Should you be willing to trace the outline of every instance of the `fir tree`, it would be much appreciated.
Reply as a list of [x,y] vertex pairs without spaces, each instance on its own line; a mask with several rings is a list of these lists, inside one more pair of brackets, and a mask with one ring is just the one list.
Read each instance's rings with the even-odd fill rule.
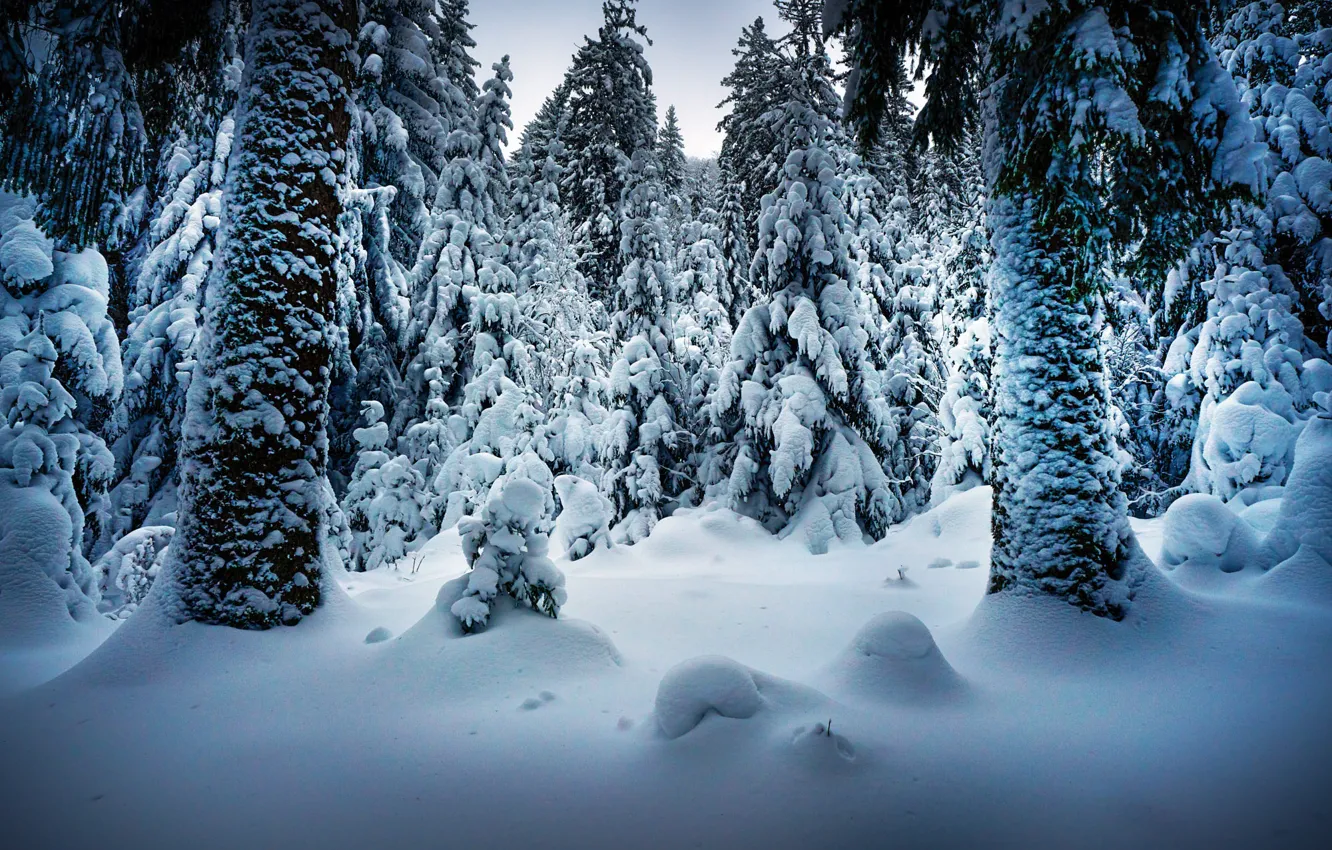
[[764,295],[742,318],[711,405],[714,423],[734,444],[728,487],[731,504],[776,531],[801,530],[811,551],[824,552],[834,538],[859,539],[863,533],[880,538],[902,509],[878,460],[890,449],[883,441],[889,423],[867,347],[869,339],[863,316],[865,302],[855,285],[851,260],[844,246],[852,224],[842,203],[843,185],[830,149],[837,133],[826,112],[827,59],[818,45],[794,59],[793,97],[776,117],[777,149],[788,151],[777,188],[764,201],[751,277]]
[[634,0],[609,0],[603,3],[604,20],[596,39],[588,38],[575,56],[566,81],[569,88],[565,142],[568,159],[562,194],[579,242],[587,244],[579,264],[595,298],[609,302],[620,269],[619,244],[620,205],[627,163],[640,150],[653,150],[657,122],[651,72],[638,37],[647,41],[646,29],[638,23]]
[[[1142,562],[1128,525],[1108,417],[1104,370],[1094,316],[1105,264],[1135,248],[1139,267],[1166,266],[1180,255],[1227,185],[1254,182],[1252,132],[1232,84],[1202,35],[1207,3],[1057,2],[1020,16],[994,15],[985,3],[922,3],[891,24],[868,0],[854,0],[834,10],[834,22],[850,32],[851,61],[861,74],[848,99],[863,139],[891,87],[891,69],[915,46],[934,67],[918,126],[921,135],[938,134],[946,149],[958,141],[981,68],[975,59],[986,52],[1002,76],[986,91],[989,211],[996,252],[992,291],[997,347],[994,532],[990,591],[1045,592],[1103,617],[1125,616]],[[1092,100],[1062,97],[1068,91],[1098,92]],[[1164,85],[1173,93],[1169,101],[1157,95]]]
[[615,504],[615,521],[624,523],[624,535],[630,544],[645,539],[660,518],[666,501],[683,488],[678,463],[689,451],[679,417],[679,381],[671,356],[667,298],[672,288],[663,190],[651,150],[639,150],[623,179],[625,185],[620,250],[624,266],[619,282],[613,328],[622,346],[610,374],[611,411],[602,438],[601,457],[606,469],[602,488]]
[[[723,118],[718,127],[724,134],[719,160],[723,178],[734,196],[731,201],[739,210],[722,211],[734,217],[738,224],[732,226],[734,235],[743,237],[743,251],[736,253],[738,268],[749,269],[748,255],[752,250],[761,199],[774,185],[767,171],[767,156],[776,148],[777,138],[767,117],[774,109],[781,108],[787,99],[782,71],[783,60],[776,44],[767,33],[762,17],[743,29],[737,47],[731,51],[737,57],[734,69],[721,82],[731,91],[718,107],[731,106],[730,112]],[[742,267],[738,258],[745,256]]]
[[[76,400],[53,375],[58,351],[47,335],[44,318],[39,314],[30,331],[13,343],[12,349],[0,361],[0,373],[12,377],[0,390],[0,491],[6,506],[5,530],[0,547],[0,607],[7,621],[37,628],[41,622],[23,622],[44,614],[46,621],[63,619],[88,620],[95,616],[99,595],[95,574],[82,553],[83,514],[73,485],[80,437],[73,416]],[[13,265],[6,269],[7,286],[12,280]]]
[[199,327],[205,287],[218,248],[225,181],[235,133],[235,104],[241,81],[240,20],[238,15],[218,19],[207,36],[224,44],[195,97],[182,101],[178,134],[165,145],[158,167],[160,191],[147,227],[128,265],[126,279],[128,320],[124,346],[126,390],[113,429],[118,480],[111,492],[112,515],[110,533],[112,541],[142,526],[175,526],[178,441],[182,432],[188,382],[198,355]]

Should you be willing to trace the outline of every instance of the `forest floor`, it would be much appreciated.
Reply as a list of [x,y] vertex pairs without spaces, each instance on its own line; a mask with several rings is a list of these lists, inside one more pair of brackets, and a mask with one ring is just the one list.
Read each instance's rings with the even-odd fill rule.
[[[1332,830],[1332,608],[1316,599],[1265,592],[1261,581],[1213,582],[1205,594],[1180,589],[1165,573],[1153,573],[1124,623],[1108,623],[1051,600],[984,597],[989,543],[988,490],[977,489],[897,528],[879,543],[812,556],[727,511],[688,511],[664,521],[648,541],[567,564],[569,600],[561,621],[502,609],[485,633],[460,638],[435,602],[442,584],[465,570],[456,533],[436,537],[418,568],[345,576],[342,593],[298,628],[255,633],[167,623],[147,608],[119,628],[82,629],[61,644],[0,649],[0,818],[8,848],[335,848],[512,847],[586,848],[1163,847],[1326,847]],[[894,609],[913,613],[932,631],[942,657],[906,622],[877,616]],[[1154,558],[1160,546],[1160,522],[1136,523],[1145,550]],[[709,713],[692,729],[672,739],[710,699],[736,718]],[[665,676],[680,661],[721,654],[754,671],[717,659]],[[367,644],[375,628],[392,638]]]

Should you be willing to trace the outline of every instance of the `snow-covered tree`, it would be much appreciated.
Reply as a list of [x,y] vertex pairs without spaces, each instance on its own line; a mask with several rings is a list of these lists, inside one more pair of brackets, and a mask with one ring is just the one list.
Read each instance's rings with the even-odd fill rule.
[[[7,353],[0,360],[0,492],[6,510],[0,522],[0,608],[6,618],[27,627],[66,618],[85,621],[95,616],[99,596],[96,576],[82,552],[84,517],[73,485],[80,439],[73,415],[77,401],[53,375],[59,352],[46,333],[45,319],[39,314],[31,329],[17,340],[4,340],[15,328],[0,325],[0,339]],[[17,249],[12,220],[0,226],[8,238],[3,248],[7,286],[16,272],[29,273],[42,270],[35,256],[27,257],[31,264],[16,261]],[[39,246],[27,245],[26,252]]]
[[500,595],[508,596],[517,604],[555,618],[567,597],[564,587],[564,576],[549,558],[549,533],[553,507],[551,474],[530,454],[527,467],[496,482],[491,489],[479,515],[465,519],[460,525],[465,557],[472,568],[464,594],[451,607],[451,613],[458,618],[465,632],[481,631],[488,624],[492,608]]
[[[1332,170],[1332,141],[1326,112],[1313,104],[1326,95],[1311,83],[1307,37],[1297,3],[1290,9],[1271,0],[1241,4],[1225,19],[1215,40],[1222,61],[1234,78],[1266,149],[1261,163],[1267,192],[1255,201],[1244,199],[1230,205],[1224,224],[1201,237],[1190,257],[1171,272],[1165,293],[1173,302],[1190,302],[1191,309],[1172,308],[1167,314],[1184,320],[1165,354],[1166,390],[1158,405],[1171,446],[1188,446],[1188,473],[1179,489],[1252,500],[1284,483],[1295,436],[1261,450],[1241,433],[1259,413],[1279,432],[1281,420],[1296,427],[1313,403],[1302,374],[1308,358],[1323,358],[1328,324],[1323,316],[1324,288],[1332,276]],[[1259,389],[1246,389],[1244,403],[1226,404],[1231,394],[1252,380]],[[1179,483],[1178,473],[1165,483]]]
[[777,138],[767,115],[787,102],[787,93],[784,86],[783,59],[776,44],[766,31],[764,20],[760,17],[742,31],[737,47],[731,50],[737,61],[733,69],[721,82],[730,92],[720,105],[731,107],[718,126],[724,135],[719,161],[723,179],[728,185],[728,195],[722,210],[722,214],[736,223],[726,225],[728,238],[741,237],[744,245],[735,247],[735,266],[747,272],[762,198],[775,184],[775,175],[768,175],[768,155],[776,148]]
[[[508,125],[505,120],[490,119],[483,127],[474,123],[455,129],[447,140],[452,157],[444,171],[434,204],[432,229],[424,243],[413,273],[415,283],[409,339],[414,355],[407,374],[410,389],[425,407],[405,431],[407,452],[428,482],[434,482],[443,463],[468,437],[469,423],[454,416],[469,379],[467,368],[471,353],[472,295],[487,288],[494,292],[497,284],[482,281],[513,277],[504,263],[503,223],[492,184],[503,171],[503,161],[495,162],[494,151],[502,150]],[[477,105],[507,98],[508,63],[498,63],[495,76]],[[403,405],[393,431],[401,431],[407,405]],[[447,492],[434,494],[446,499]]]
[[1328,58],[1332,53],[1332,16],[1319,0],[1260,0],[1239,5],[1228,18],[1215,42],[1222,60],[1234,79],[1268,149],[1265,159],[1267,192],[1254,235],[1268,263],[1279,266],[1291,284],[1295,310],[1311,340],[1323,350],[1332,345],[1332,194],[1332,130],[1327,87],[1332,78]]
[[210,34],[224,43],[200,95],[183,104],[182,130],[166,146],[158,168],[161,189],[146,229],[128,268],[126,304],[129,318],[124,345],[125,391],[113,431],[118,480],[111,492],[112,514],[110,536],[114,539],[144,525],[165,526],[175,525],[178,444],[183,422],[189,378],[195,364],[205,286],[218,249],[224,188],[235,131],[235,103],[241,80],[239,20],[225,17]]
[[419,501],[425,489],[425,481],[407,457],[389,453],[389,432],[382,405],[374,400],[363,402],[366,427],[355,430],[354,435],[360,447],[357,462],[344,502],[349,526],[353,536],[352,561],[355,569],[370,570],[393,564],[405,556],[425,535],[427,528]]
[[938,503],[952,493],[988,482],[991,472],[992,365],[993,355],[985,274],[991,259],[984,214],[984,183],[980,165],[980,138],[972,132],[952,155],[935,152],[928,156],[926,170],[939,169],[947,172],[949,204],[955,204],[948,216],[926,226],[926,230],[938,228],[937,235],[924,237],[932,243],[931,271],[937,282],[937,300],[941,346],[946,358],[946,384],[938,405],[939,435],[939,460],[931,486],[931,502]]
[[[57,250],[35,220],[39,205],[34,197],[0,192],[0,358],[19,351],[20,343],[41,324],[58,355],[52,364],[53,378],[74,401],[67,418],[78,443],[71,478],[78,505],[83,505],[85,531],[79,533],[82,556],[97,556],[110,542],[100,545],[111,529],[110,512],[106,491],[114,472],[114,459],[101,436],[120,397],[124,381],[119,341],[106,311],[110,292],[109,267],[102,254],[94,248],[66,252]],[[0,373],[0,389],[16,379],[16,368]]]
[[640,150],[652,150],[657,126],[655,97],[651,90],[652,74],[639,39],[647,40],[646,29],[637,22],[636,0],[607,0],[603,4],[604,21],[595,39],[588,38],[575,56],[565,82],[569,89],[564,139],[567,159],[562,195],[579,242],[586,244],[579,264],[595,298],[609,302],[622,264],[619,255],[621,206],[627,162]]
[[544,402],[546,421],[534,438],[534,451],[559,474],[571,474],[598,481],[601,473],[596,464],[596,431],[606,414],[604,406],[608,334],[597,327],[602,321],[600,306],[589,297],[585,280],[576,268],[576,258],[560,199],[562,144],[556,136],[546,142],[547,156],[542,164],[520,159],[514,199],[515,215],[509,236],[509,257],[517,275],[517,298],[524,325],[522,336],[531,351],[530,386]]
[[874,137],[875,110],[893,88],[893,69],[910,50],[919,50],[933,69],[918,122],[923,133],[955,145],[976,101],[983,54],[1001,75],[986,90],[988,206],[995,253],[992,287],[996,357],[994,544],[989,591],[1051,594],[1097,615],[1120,619],[1128,609],[1141,566],[1119,487],[1118,461],[1111,433],[1096,311],[1106,265],[1133,251],[1164,267],[1175,260],[1229,184],[1254,184],[1252,130],[1233,86],[1202,34],[1209,4],[1161,0],[1152,3],[1061,0],[1010,14],[980,2],[923,2],[889,22],[869,0],[829,3],[830,22],[847,32],[850,61],[859,72],[847,99],[862,139]]
[[225,201],[222,257],[210,285],[200,359],[190,384],[182,445],[182,495],[179,522],[165,571],[179,618],[246,628],[296,624],[320,603],[324,573],[328,392],[333,351],[338,221],[346,188],[340,176],[350,129],[351,35],[356,10],[349,1],[314,5],[295,0],[255,0],[247,36],[236,148]]
[[827,60],[820,44],[797,61],[792,98],[776,118],[779,148],[788,151],[776,190],[764,198],[751,278],[762,295],[737,326],[730,356],[711,404],[713,419],[735,444],[728,485],[730,504],[776,531],[801,530],[812,552],[825,552],[833,539],[858,540],[866,533],[878,539],[901,513],[901,502],[878,459],[889,454],[890,416],[879,398],[882,388],[869,356],[864,297],[857,288],[847,242],[852,223],[843,204],[843,183],[830,148],[838,132],[824,111]]
[[683,194],[687,172],[687,164],[684,152],[684,142],[675,108],[672,104],[667,109],[662,127],[656,138],[656,153],[662,185],[668,196]]
[[728,305],[728,314],[733,327],[738,326],[740,320],[753,301],[753,289],[749,277],[752,258],[749,242],[749,226],[742,205],[742,192],[740,186],[733,181],[727,181],[722,189],[722,203],[719,213],[719,247],[724,258],[723,275],[718,281],[718,294],[723,303]]
[[426,515],[441,527],[450,526],[476,506],[474,499],[483,497],[493,478],[467,486],[474,465],[467,458],[478,453],[495,452],[503,460],[520,443],[525,450],[535,414],[527,411],[530,393],[514,379],[527,383],[531,355],[518,334],[522,319],[516,295],[518,280],[504,260],[505,246],[495,238],[502,235],[499,203],[507,203],[507,179],[503,151],[509,127],[508,81],[512,79],[507,58],[494,65],[495,76],[486,83],[478,104],[478,116],[483,118],[475,134],[453,133],[453,142],[463,155],[449,167],[475,173],[467,178],[485,196],[459,198],[472,209],[461,209],[457,221],[464,224],[471,217],[468,247],[472,249],[471,255],[460,253],[453,268],[440,267],[451,280],[447,285],[457,287],[469,310],[464,344],[461,394],[450,408],[443,407],[444,397],[432,398],[433,410],[448,416],[449,435],[457,441],[442,465],[427,478],[432,493]]
[[630,544],[645,539],[659,520],[667,500],[684,488],[678,462],[688,452],[687,437],[679,417],[679,377],[670,352],[671,331],[666,302],[672,286],[664,193],[651,150],[638,150],[623,178],[624,194],[620,249],[623,270],[620,274],[613,328],[622,346],[610,374],[610,415],[605,423],[600,452],[605,468],[602,488],[615,504],[615,521],[623,523],[623,535]]

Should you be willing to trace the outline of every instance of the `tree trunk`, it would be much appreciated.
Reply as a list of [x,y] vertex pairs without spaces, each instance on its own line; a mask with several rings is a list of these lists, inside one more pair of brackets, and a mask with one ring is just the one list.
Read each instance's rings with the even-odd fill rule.
[[253,0],[236,148],[226,191],[222,256],[208,288],[202,357],[191,380],[182,448],[182,500],[169,575],[181,605],[180,618],[255,630],[297,622],[320,604],[323,565],[323,487],[327,458],[328,395],[335,330],[337,224],[350,123],[351,38],[356,16],[355,0]]
[[1108,419],[1102,360],[1088,289],[1078,273],[1088,274],[1086,263],[1058,225],[1034,220],[1032,198],[999,196],[989,204],[996,254],[991,285],[997,348],[994,451],[993,544],[989,593],[1010,590],[1049,593],[1097,615],[1122,619],[1129,601],[1123,565],[1133,546]]

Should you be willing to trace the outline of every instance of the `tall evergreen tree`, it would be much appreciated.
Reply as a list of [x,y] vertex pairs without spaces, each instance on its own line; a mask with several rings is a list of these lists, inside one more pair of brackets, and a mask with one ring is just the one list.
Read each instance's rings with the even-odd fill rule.
[[199,328],[205,286],[218,248],[224,185],[235,132],[235,106],[241,78],[240,41],[244,16],[236,4],[219,4],[218,12],[199,36],[201,41],[218,45],[210,66],[183,73],[179,85],[193,94],[178,100],[177,130],[163,147],[158,166],[158,196],[145,231],[126,264],[125,297],[128,319],[124,345],[125,393],[111,430],[118,479],[111,493],[112,518],[108,543],[143,525],[174,526],[176,509],[178,441],[182,431],[189,377],[198,354]]
[[596,39],[588,38],[575,56],[566,81],[569,88],[565,142],[568,160],[562,193],[579,241],[587,245],[579,266],[596,298],[609,302],[620,269],[619,244],[620,206],[627,164],[638,150],[652,150],[657,126],[655,97],[651,90],[652,73],[639,38],[648,41],[645,28],[637,22],[636,0],[607,0],[603,4],[604,20]]
[[605,468],[603,490],[609,494],[615,508],[615,520],[624,522],[624,535],[630,544],[646,538],[661,516],[665,502],[684,488],[679,465],[690,449],[680,416],[679,379],[670,352],[671,331],[666,303],[672,288],[664,193],[651,149],[640,149],[622,179],[625,194],[620,249],[623,268],[619,281],[613,327],[622,347],[610,375],[611,412],[605,426],[601,454]]
[[783,88],[782,59],[776,44],[766,31],[764,20],[760,17],[743,29],[737,47],[731,51],[737,57],[735,67],[721,82],[731,91],[718,107],[730,105],[731,109],[717,126],[724,134],[719,160],[724,179],[735,193],[734,203],[738,205],[740,227],[735,232],[743,234],[745,255],[751,252],[762,198],[772,187],[766,159],[778,142],[767,115],[787,102],[787,94]]
[[326,487],[328,393],[334,329],[330,327],[336,298],[337,227],[346,188],[338,173],[345,161],[352,116],[349,106],[356,10],[349,1],[314,5],[295,0],[254,0],[247,37],[236,154],[225,205],[223,257],[212,282],[200,359],[190,386],[182,452],[182,511],[166,569],[180,618],[244,628],[295,624],[317,607],[322,597]]
[[668,195],[681,195],[685,187],[687,165],[684,152],[684,141],[679,127],[678,118],[675,108],[672,104],[666,111],[665,119],[656,141],[656,154],[660,170],[660,180]]
[[[1125,616],[1139,575],[1140,557],[1127,520],[1107,414],[1107,395],[1094,315],[1106,263],[1135,248],[1144,266],[1178,257],[1227,185],[1254,183],[1252,131],[1237,94],[1202,33],[1209,4],[1160,0],[1154,3],[1065,0],[1034,7],[1022,16],[1002,15],[983,3],[915,3],[891,23],[871,0],[856,0],[833,9],[861,78],[848,96],[862,137],[872,139],[893,66],[916,46],[933,66],[919,130],[955,145],[976,92],[977,58],[988,49],[997,77],[986,93],[989,210],[996,252],[992,291],[997,342],[994,532],[990,592],[1049,593],[1095,614],[1115,618]],[[1096,97],[1064,96],[1085,91]]]
[[710,408],[719,433],[734,444],[728,486],[731,505],[783,534],[799,529],[811,551],[824,552],[834,539],[880,538],[901,510],[900,498],[893,491],[878,458],[889,456],[889,418],[868,349],[864,296],[857,290],[846,244],[852,225],[842,201],[843,185],[832,153],[838,134],[827,109],[830,90],[827,58],[821,44],[812,43],[794,53],[791,100],[774,116],[778,150],[787,151],[776,190],[765,197],[751,276],[762,295],[741,320]]

